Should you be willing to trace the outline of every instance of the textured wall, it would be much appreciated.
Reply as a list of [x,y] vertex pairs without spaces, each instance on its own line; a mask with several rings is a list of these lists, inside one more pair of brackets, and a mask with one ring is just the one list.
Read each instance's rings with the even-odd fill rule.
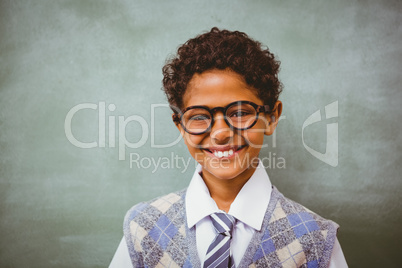
[[[1,1],[0,8],[0,267],[103,267],[108,265],[122,236],[122,220],[126,210],[136,203],[187,186],[193,170],[194,162],[186,169],[182,162],[190,158],[182,141],[175,143],[179,133],[171,122],[169,109],[151,105],[167,103],[161,91],[161,68],[167,56],[175,51],[178,45],[213,26],[244,31],[270,48],[282,62],[281,78],[285,86],[281,99],[284,104],[283,116],[275,136],[265,139],[268,146],[262,152],[271,180],[286,195],[341,225],[339,239],[350,267],[397,267],[401,250],[401,155],[402,47],[402,2],[395,1],[244,1],[124,1]],[[70,124],[73,137],[95,148],[81,149],[68,140],[65,123],[69,110],[81,104],[88,108],[76,112]],[[326,153],[327,143],[332,166],[313,156],[306,148],[322,153]],[[307,126],[305,121],[319,109],[323,120]],[[125,138],[132,143],[143,144],[137,148],[119,148]],[[153,146],[151,136],[156,144],[176,143],[163,149]],[[165,162],[164,166],[155,167],[151,159]],[[148,159],[130,166],[130,153],[133,160]],[[130,116],[134,120],[125,127],[123,121]],[[332,112],[334,118],[325,119]]]

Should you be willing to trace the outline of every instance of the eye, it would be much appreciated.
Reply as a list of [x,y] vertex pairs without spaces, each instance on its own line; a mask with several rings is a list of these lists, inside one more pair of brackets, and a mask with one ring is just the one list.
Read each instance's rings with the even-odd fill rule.
[[228,116],[231,117],[241,117],[248,116],[253,113],[249,112],[251,111],[241,110],[237,110],[233,112]]
[[189,119],[189,120],[194,121],[199,121],[210,120],[210,117],[207,115],[203,114],[200,114],[196,115],[192,115]]

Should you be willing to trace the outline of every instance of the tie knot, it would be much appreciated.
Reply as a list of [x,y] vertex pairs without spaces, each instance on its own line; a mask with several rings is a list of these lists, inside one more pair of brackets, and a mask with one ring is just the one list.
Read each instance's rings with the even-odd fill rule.
[[210,217],[215,228],[218,234],[219,233],[227,236],[231,236],[233,228],[235,222],[235,218],[232,216],[228,214],[224,213],[215,213],[210,215]]

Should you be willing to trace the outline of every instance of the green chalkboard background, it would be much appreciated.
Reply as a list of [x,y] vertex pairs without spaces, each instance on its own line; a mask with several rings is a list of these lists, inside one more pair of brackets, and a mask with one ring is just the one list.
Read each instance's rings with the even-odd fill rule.
[[[283,116],[274,137],[268,137],[261,156],[266,159],[267,169],[273,183],[286,195],[341,225],[338,237],[350,267],[400,267],[402,232],[401,186],[402,102],[402,1],[257,1],[57,1],[8,1],[0,0],[0,267],[108,267],[122,236],[122,223],[125,212],[135,203],[186,187],[193,173],[194,161],[186,169],[182,163],[190,157],[171,120],[161,88],[161,70],[166,58],[188,39],[215,26],[243,31],[268,46],[282,62],[281,78],[285,88],[280,98],[284,104]],[[330,165],[313,156],[306,147],[324,154],[328,143],[339,152],[330,156],[339,162]],[[303,123],[316,111],[320,111],[323,119],[306,127],[302,138]],[[326,119],[325,107],[330,104],[338,110],[334,117]],[[327,143],[327,130],[330,125],[338,129],[338,138],[332,133]],[[170,163],[155,169],[152,159]],[[124,147],[124,140],[134,148]]]

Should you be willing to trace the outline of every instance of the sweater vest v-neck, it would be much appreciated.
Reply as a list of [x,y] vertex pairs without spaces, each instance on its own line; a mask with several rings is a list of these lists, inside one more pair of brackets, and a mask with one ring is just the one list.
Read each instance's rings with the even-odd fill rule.
[[[332,221],[323,218],[299,204],[283,196],[274,186],[270,201],[266,211],[261,231],[256,231],[238,267],[328,267],[336,237],[338,225]],[[182,190],[150,201],[137,204],[127,212],[124,222],[124,232],[130,256],[134,267],[201,267],[196,246],[195,226],[190,229],[187,226],[185,206],[185,198],[186,190]]]

